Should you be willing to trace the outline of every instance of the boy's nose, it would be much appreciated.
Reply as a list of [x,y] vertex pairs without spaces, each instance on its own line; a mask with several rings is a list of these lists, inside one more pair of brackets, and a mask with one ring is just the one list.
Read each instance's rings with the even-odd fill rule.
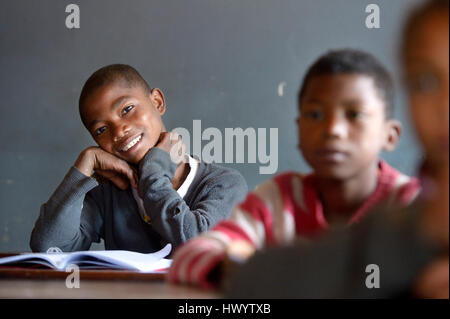
[[120,141],[122,138],[128,134],[130,130],[129,126],[125,125],[117,125],[114,127],[113,134],[113,141],[116,142]]
[[330,116],[325,122],[324,134],[328,137],[341,138],[346,138],[348,133],[348,129],[346,121],[338,116]]

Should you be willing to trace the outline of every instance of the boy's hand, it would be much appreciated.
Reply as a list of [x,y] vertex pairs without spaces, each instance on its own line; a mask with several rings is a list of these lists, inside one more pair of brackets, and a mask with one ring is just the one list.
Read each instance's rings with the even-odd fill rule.
[[162,132],[158,141],[155,147],[161,149],[170,154],[172,161],[178,164],[184,160],[185,149],[185,145],[182,143],[181,138],[176,132]]
[[126,190],[130,184],[133,188],[137,188],[138,180],[135,170],[125,161],[105,151],[98,147],[89,147],[82,152],[75,163],[74,166],[78,169],[85,175],[90,177],[94,174],[107,179],[114,183],[119,189]]
[[224,259],[219,266],[217,272],[215,280],[217,280],[221,289],[227,290],[228,288],[229,280],[237,268],[247,261],[256,251],[255,247],[248,242],[243,240],[234,240],[227,249],[227,251]]

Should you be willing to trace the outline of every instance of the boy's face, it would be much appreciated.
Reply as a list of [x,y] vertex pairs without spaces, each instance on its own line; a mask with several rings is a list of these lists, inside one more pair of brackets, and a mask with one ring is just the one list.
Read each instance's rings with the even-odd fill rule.
[[389,151],[394,149],[402,128],[398,122],[386,119],[384,102],[380,97],[372,78],[368,76],[355,74],[341,74],[339,75],[326,75],[314,77],[309,80],[301,102],[300,116],[298,119],[300,148],[306,160],[318,176],[342,180],[353,177],[377,163],[379,154],[383,149]]
[[447,12],[432,12],[423,18],[416,30],[415,34],[411,37],[405,53],[405,72],[412,117],[418,135],[424,147],[429,164],[436,166],[443,164],[448,165],[449,139],[449,17]]
[[162,92],[158,89],[153,89],[150,94],[146,94],[143,88],[136,86],[129,87],[118,82],[112,84],[103,86],[93,92],[86,100],[82,108],[82,115],[87,128],[98,145],[104,150],[132,164],[137,164],[144,156],[150,148],[154,147],[157,142],[164,127],[161,116],[165,111],[165,102]]

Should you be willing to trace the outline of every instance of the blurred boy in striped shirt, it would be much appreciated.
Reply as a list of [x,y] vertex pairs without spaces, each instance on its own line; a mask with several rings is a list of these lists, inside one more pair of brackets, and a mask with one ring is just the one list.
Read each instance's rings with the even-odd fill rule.
[[256,187],[234,210],[229,220],[222,221],[211,230],[191,240],[175,251],[173,264],[168,275],[169,282],[198,285],[205,288],[216,287],[225,275],[227,257],[245,259],[256,250],[269,246],[285,244],[299,237],[313,239],[332,227],[344,227],[357,222],[378,204],[407,205],[416,197],[420,187],[417,179],[408,177],[391,167],[380,158],[381,151],[394,151],[401,134],[401,124],[393,118],[394,91],[391,76],[375,57],[365,52],[351,49],[345,49],[329,52],[318,59],[308,70],[298,94],[300,114],[298,119],[299,147],[305,159],[314,171],[308,175],[291,172],[282,173]]

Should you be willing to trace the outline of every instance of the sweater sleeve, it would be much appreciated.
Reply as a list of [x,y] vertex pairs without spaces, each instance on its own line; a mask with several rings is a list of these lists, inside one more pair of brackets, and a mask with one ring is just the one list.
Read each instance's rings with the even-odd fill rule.
[[101,208],[100,202],[101,191],[96,180],[83,174],[76,168],[72,167],[66,175],[61,183],[57,188],[48,201],[41,206],[39,216],[36,222],[30,238],[30,248],[35,252],[44,252],[51,247],[57,247],[64,251],[88,250],[92,242],[99,242],[102,226],[102,219],[100,214]]
[[[227,298],[390,298],[407,296],[418,274],[436,256],[443,251],[420,233],[418,226],[419,219],[417,212],[411,212],[410,208],[398,219],[392,217],[392,211],[383,213],[379,212],[374,214],[349,230],[330,233],[325,237],[313,243],[298,242],[289,246],[273,248],[256,254],[245,264],[237,269],[228,286]],[[371,286],[378,281],[378,286]]]
[[[173,283],[196,285],[206,289],[213,288],[217,286],[222,278],[216,278],[212,276],[217,268],[221,265],[232,246],[236,247],[243,244],[256,250],[261,249],[267,245],[271,245],[292,239],[285,236],[288,232],[284,227],[290,228],[293,223],[291,216],[282,206],[279,190],[273,181],[268,181],[259,186],[256,190],[248,194],[245,201],[234,208],[230,218],[217,224],[212,230],[189,241],[175,252],[172,265],[169,271],[168,280]],[[274,228],[280,230],[277,232],[283,236],[274,236]]]
[[199,198],[194,207],[189,207],[182,197],[173,188],[171,182],[177,166],[171,159],[169,153],[157,148],[152,148],[144,157],[139,166],[139,193],[144,203],[145,210],[154,228],[164,240],[171,243],[175,247],[209,229],[221,220],[225,219],[229,216],[234,205],[243,199],[247,190],[246,182],[239,173],[232,171],[214,176],[205,183],[203,188],[200,192]]

